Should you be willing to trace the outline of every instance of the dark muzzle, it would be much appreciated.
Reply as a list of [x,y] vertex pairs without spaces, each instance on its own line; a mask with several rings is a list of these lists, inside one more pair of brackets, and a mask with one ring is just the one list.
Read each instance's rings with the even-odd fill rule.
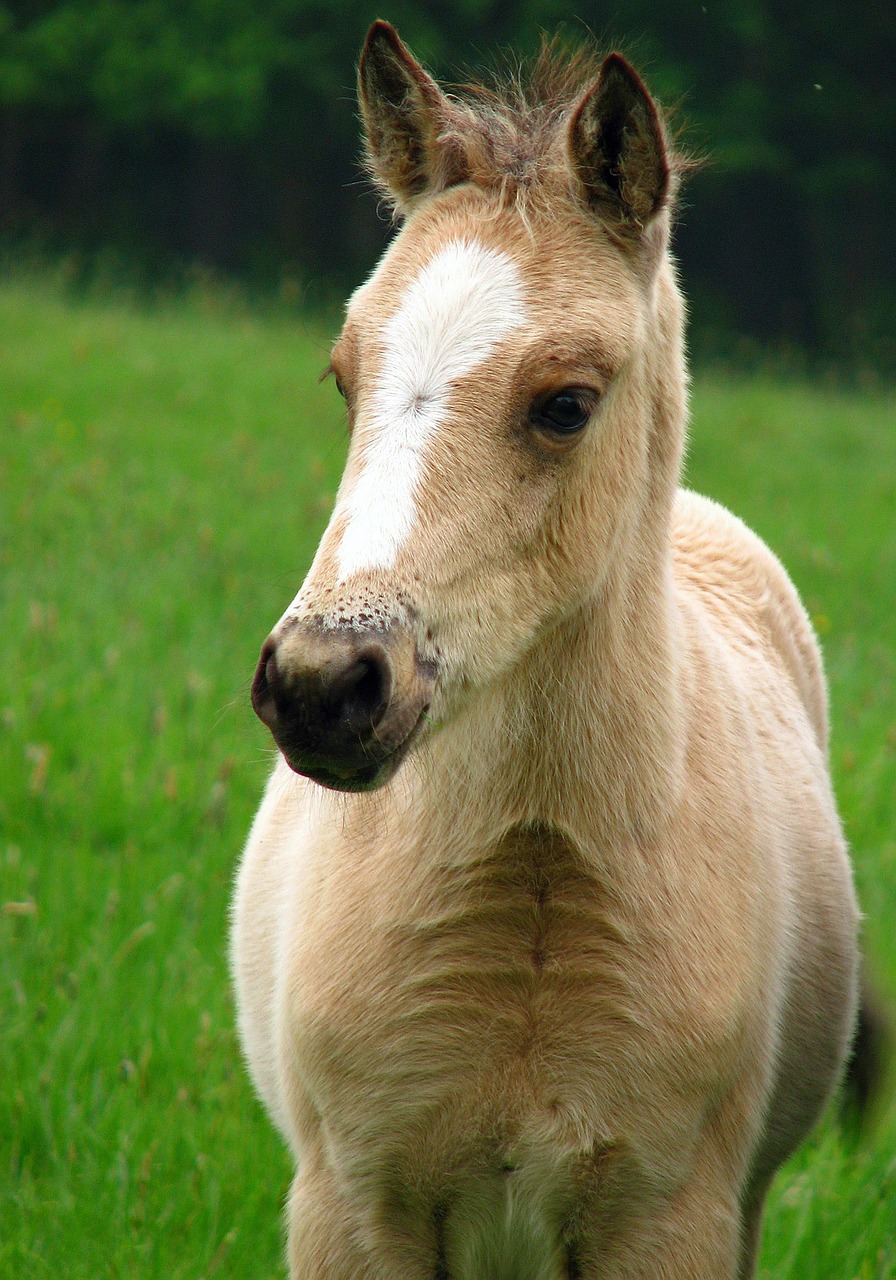
[[266,724],[291,768],[332,789],[347,791],[369,790],[384,784],[394,773],[420,729],[433,692],[435,673],[431,664],[420,661],[412,633],[399,625],[383,628],[326,627],[287,618],[264,643],[252,688],[252,704],[259,718]]

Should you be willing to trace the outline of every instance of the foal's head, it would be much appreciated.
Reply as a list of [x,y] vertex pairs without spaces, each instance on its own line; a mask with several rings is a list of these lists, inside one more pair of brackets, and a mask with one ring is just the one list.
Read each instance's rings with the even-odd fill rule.
[[676,166],[657,110],[635,72],[615,53],[598,68],[543,57],[530,92],[443,94],[385,23],[374,24],[360,64],[360,94],[371,171],[406,222],[373,275],[353,296],[331,362],[347,407],[352,446],[331,520],[302,589],[265,644],[253,688],[254,705],[294,769],[341,791],[370,789],[388,780],[432,714],[443,718],[458,699],[505,675],[550,627],[598,597],[623,561],[650,560],[648,548],[663,543],[678,466],[683,415],[680,306],[666,250]]

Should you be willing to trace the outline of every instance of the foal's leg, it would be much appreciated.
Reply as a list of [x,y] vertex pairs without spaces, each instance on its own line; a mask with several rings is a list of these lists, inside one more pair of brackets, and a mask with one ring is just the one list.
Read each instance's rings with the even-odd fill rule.
[[362,1228],[351,1208],[340,1194],[330,1171],[316,1161],[313,1167],[300,1168],[291,1188],[288,1206],[288,1255],[290,1280],[432,1280],[439,1275],[438,1229],[437,1214],[431,1222],[422,1221],[419,1230],[401,1230],[393,1224],[372,1222]]
[[293,1182],[288,1203],[288,1255],[290,1280],[373,1280],[375,1274],[351,1226],[351,1220],[328,1172],[317,1170],[312,1173],[300,1171]]
[[711,1194],[706,1187],[693,1184],[682,1189],[663,1212],[650,1214],[630,1231],[624,1231],[615,1239],[596,1239],[592,1251],[580,1239],[570,1253],[569,1280],[739,1280],[740,1219],[735,1200]]
[[752,1192],[744,1207],[743,1218],[740,1269],[738,1273],[738,1280],[750,1280],[754,1277],[758,1260],[764,1204],[770,1181],[766,1181],[758,1190]]
[[[741,1205],[741,1174],[746,1152],[738,1149],[745,1134],[725,1126],[705,1131],[685,1182],[658,1202],[652,1195],[640,1203],[625,1193],[619,1197],[618,1214],[604,1215],[601,1211],[599,1187],[595,1188],[598,1199],[591,1209],[583,1204],[578,1220],[578,1234],[570,1246],[569,1280],[745,1280],[751,1272],[742,1270],[743,1217]],[[589,1219],[596,1224],[589,1232]]]

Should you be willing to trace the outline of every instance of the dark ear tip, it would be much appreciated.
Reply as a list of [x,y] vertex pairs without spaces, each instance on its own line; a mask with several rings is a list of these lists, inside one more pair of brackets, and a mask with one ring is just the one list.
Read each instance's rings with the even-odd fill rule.
[[392,49],[401,49],[401,42],[395,27],[387,21],[382,19],[378,19],[373,22],[368,31],[364,43],[363,49],[365,54],[378,44],[388,44]]
[[625,56],[618,51],[612,51],[606,55],[602,63],[601,70],[606,72],[612,69],[617,69],[628,75],[635,74],[632,65]]
[[370,27],[362,50],[359,65],[359,70],[363,80],[370,69],[401,64],[414,79],[419,79],[420,70],[416,62],[391,23],[378,18]]
[[648,91],[641,77],[632,65],[621,53],[614,51],[607,55],[601,66],[598,81],[600,85],[606,86],[614,82],[618,85],[624,85],[642,97],[649,97]]
[[363,99],[365,92],[373,93],[372,86],[382,74],[383,68],[394,66],[396,62],[408,64],[408,55],[394,27],[386,20],[378,19],[369,28],[361,53],[358,66],[360,90]]
[[607,55],[602,62],[597,79],[581,101],[573,114],[573,128],[575,129],[588,110],[592,110],[596,104],[614,100],[625,109],[638,100],[651,103],[649,91],[634,67],[621,53],[614,51]]

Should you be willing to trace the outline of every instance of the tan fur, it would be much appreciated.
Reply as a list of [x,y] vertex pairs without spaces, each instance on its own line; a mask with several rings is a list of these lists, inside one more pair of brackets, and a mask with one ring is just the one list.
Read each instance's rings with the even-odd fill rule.
[[[719,506],[677,487],[685,416],[680,299],[665,248],[667,211],[657,213],[635,255],[604,233],[567,174],[525,216],[498,191],[466,182],[421,202],[370,283],[357,294],[333,361],[348,392],[354,433],[347,482],[365,441],[365,391],[378,371],[380,329],[418,268],[449,238],[473,238],[513,256],[525,277],[530,321],[457,389],[450,426],[434,443],[416,530],[391,569],[335,588],[332,529],[298,600],[299,615],[322,619],[374,609],[407,625],[440,672],[428,730],[390,783],[375,792],[339,796],[277,765],[245,850],[236,893],[232,951],[243,1043],[256,1086],[298,1159],[289,1206],[289,1271],[294,1280],[740,1280],[752,1275],[763,1198],[775,1170],[811,1128],[837,1080],[854,1020],[857,911],[827,768],[825,691],[818,652],[806,615],[782,567],[758,538]],[[580,442],[562,447],[526,434],[525,407],[540,388],[568,384],[597,386],[604,402]]]

